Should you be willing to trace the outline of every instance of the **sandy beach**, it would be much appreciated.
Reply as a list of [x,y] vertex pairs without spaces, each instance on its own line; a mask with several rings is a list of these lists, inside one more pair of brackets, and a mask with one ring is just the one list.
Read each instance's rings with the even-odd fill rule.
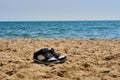
[[[73,38],[17,38],[9,39],[11,38],[5,39],[6,38],[1,38],[0,41],[0,80],[120,80],[120,39],[91,39]],[[51,47],[55,49],[56,51],[57,52],[62,54],[63,55],[67,55],[68,59],[67,61],[61,64],[50,65],[46,66],[47,65],[33,63],[32,57],[35,49],[44,48],[44,47],[51,48]]]

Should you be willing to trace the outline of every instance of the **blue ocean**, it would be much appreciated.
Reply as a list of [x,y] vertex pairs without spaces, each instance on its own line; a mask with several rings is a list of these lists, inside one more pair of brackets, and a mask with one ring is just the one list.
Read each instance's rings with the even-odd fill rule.
[[13,22],[7,21],[9,22],[0,22],[0,38],[120,38],[120,21],[115,21],[116,20],[112,21],[18,21],[14,22],[13,20]]

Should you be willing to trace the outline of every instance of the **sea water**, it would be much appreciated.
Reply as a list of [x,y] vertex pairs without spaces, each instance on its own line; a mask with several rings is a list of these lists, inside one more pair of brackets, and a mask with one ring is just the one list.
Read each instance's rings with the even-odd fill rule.
[[7,21],[9,22],[0,22],[0,38],[120,38],[120,21],[19,21],[13,22]]

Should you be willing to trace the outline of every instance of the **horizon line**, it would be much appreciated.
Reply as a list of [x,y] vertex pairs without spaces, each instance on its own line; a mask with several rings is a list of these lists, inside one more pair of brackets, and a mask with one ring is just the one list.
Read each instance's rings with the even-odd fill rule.
[[0,20],[0,22],[32,22],[30,21],[35,22],[39,22],[46,21],[50,22],[55,21],[120,21],[120,19],[108,19],[104,20],[103,18],[103,20],[99,19],[96,19],[92,20],[2,20],[4,21]]

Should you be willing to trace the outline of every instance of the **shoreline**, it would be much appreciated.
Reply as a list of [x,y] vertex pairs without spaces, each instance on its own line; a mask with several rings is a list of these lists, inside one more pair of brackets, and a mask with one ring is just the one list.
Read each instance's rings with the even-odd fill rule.
[[[0,38],[0,55],[1,53],[0,60],[0,71],[1,77],[0,75],[0,80],[47,80],[47,79],[50,80],[119,80],[120,78],[120,67],[119,69],[120,63],[120,38]],[[47,66],[33,63],[32,57],[35,49],[42,48],[44,47],[51,48],[51,47],[55,49],[55,50],[63,55],[67,55],[68,56],[68,60],[64,63],[60,64],[57,64],[53,66]]]

